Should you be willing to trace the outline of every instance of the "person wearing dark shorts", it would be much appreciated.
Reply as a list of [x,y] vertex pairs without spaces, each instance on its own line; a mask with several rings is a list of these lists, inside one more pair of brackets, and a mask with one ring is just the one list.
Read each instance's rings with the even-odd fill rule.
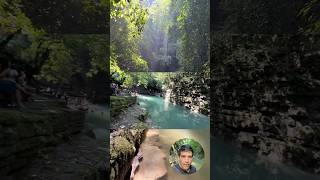
[[16,82],[13,81],[8,78],[9,77],[10,69],[10,63],[8,60],[2,59],[1,58],[0,65],[0,95],[5,97],[4,98],[9,98],[7,105],[12,105],[13,100],[16,99],[16,101],[19,107],[24,107],[24,106],[21,102],[21,92],[17,89],[17,85]]
[[16,89],[17,88],[16,83],[13,82],[8,80],[0,80],[0,92],[5,93],[15,93]]

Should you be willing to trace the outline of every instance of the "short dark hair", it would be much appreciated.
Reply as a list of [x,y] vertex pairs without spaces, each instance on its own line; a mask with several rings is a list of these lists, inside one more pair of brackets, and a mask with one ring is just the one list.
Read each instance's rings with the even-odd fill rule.
[[183,145],[181,145],[178,151],[178,155],[180,156],[181,152],[186,151],[191,151],[192,153],[192,157],[193,155],[193,150],[191,146],[187,144]]

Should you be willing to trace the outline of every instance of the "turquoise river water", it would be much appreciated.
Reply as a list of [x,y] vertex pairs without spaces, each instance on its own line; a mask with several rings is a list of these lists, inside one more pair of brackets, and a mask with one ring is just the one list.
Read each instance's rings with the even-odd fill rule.
[[209,128],[210,124],[209,117],[198,113],[193,112],[184,107],[179,105],[175,105],[166,101],[161,97],[141,95],[137,95],[137,100],[140,106],[148,111],[150,119],[155,127],[163,129],[190,129]]

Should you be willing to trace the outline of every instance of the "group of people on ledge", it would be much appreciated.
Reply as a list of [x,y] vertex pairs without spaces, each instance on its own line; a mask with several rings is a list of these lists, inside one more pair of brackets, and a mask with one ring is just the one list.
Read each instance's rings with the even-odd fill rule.
[[9,60],[2,58],[0,60],[0,106],[5,107],[12,107],[25,108],[23,101],[27,101],[32,95],[32,93],[34,90],[33,88],[28,86],[26,80],[26,75],[24,71],[20,70],[19,71],[14,68]]

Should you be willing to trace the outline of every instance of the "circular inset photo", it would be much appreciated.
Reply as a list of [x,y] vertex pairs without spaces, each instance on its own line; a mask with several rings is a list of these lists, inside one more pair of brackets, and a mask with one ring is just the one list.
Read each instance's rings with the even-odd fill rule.
[[204,158],[205,156],[204,151],[200,143],[192,139],[188,138],[184,138],[177,141],[171,146],[170,151],[169,161],[170,165],[175,172],[179,174],[184,174],[184,175],[196,173],[202,166],[204,162]]

